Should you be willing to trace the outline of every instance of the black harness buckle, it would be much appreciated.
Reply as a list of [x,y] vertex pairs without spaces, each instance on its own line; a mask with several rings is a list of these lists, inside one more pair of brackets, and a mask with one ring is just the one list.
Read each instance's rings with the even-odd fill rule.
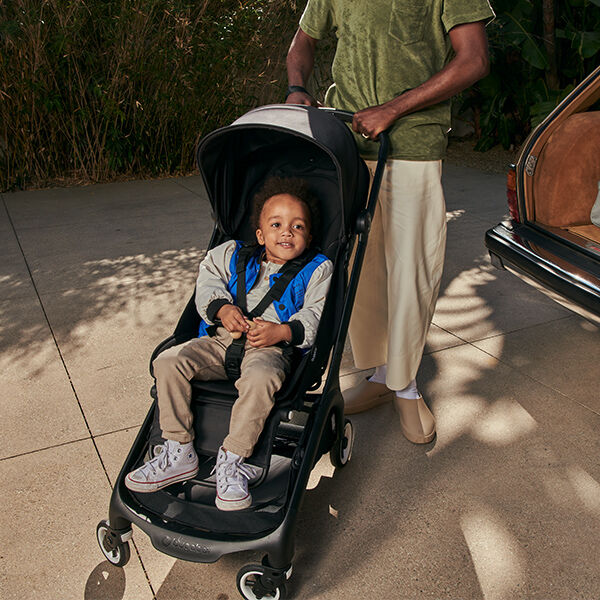
[[224,363],[224,367],[227,377],[231,380],[238,380],[241,374],[241,363],[245,353],[246,335],[245,333],[238,338],[233,340],[226,350]]

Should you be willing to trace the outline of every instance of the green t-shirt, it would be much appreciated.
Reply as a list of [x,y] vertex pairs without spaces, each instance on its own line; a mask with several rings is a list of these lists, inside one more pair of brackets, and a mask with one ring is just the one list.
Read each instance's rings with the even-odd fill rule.
[[[417,87],[442,69],[452,57],[452,48],[448,33],[455,25],[491,19],[494,14],[487,0],[309,0],[300,21],[301,30],[318,40],[334,28],[338,41],[332,68],[333,84],[327,92],[325,100],[326,105],[354,112],[361,109],[382,104],[410,89]],[[413,160],[438,160],[444,156],[451,121],[450,102],[446,101],[401,118],[393,126],[390,137],[390,158]],[[378,149],[377,143],[355,135],[362,155],[366,158],[376,158]]]

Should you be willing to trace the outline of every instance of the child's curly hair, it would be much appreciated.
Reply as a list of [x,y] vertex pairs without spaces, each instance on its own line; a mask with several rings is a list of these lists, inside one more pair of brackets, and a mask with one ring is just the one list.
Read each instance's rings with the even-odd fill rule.
[[318,233],[320,225],[320,220],[319,201],[310,190],[308,184],[304,179],[296,177],[286,177],[272,176],[267,178],[260,189],[254,197],[254,203],[252,217],[252,222],[254,229],[258,229],[260,224],[260,216],[267,200],[276,195],[283,194],[288,194],[296,198],[306,206],[308,210],[310,218],[310,233],[314,235]]

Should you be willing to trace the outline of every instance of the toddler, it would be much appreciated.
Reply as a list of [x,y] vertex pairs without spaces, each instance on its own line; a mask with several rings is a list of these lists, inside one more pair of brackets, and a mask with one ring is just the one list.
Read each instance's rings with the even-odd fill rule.
[[[165,443],[161,453],[126,476],[125,485],[135,492],[152,492],[197,475],[199,462],[193,443],[194,434],[191,404],[191,380],[226,379],[225,359],[228,348],[236,338],[245,336],[244,350],[235,384],[239,394],[232,408],[228,434],[218,452],[216,463],[216,507],[227,511],[245,509],[252,504],[247,481],[256,475],[256,470],[243,462],[251,454],[273,405],[275,393],[281,388],[290,366],[290,353],[286,349],[294,346],[304,351],[313,344],[332,274],[332,263],[324,255],[310,250],[311,233],[318,228],[318,204],[303,179],[270,177],[254,199],[253,224],[256,228],[257,247],[249,249],[240,241],[229,241],[210,250],[200,265],[196,286],[196,307],[202,319],[198,337],[163,351],[153,362],[157,393],[160,426]],[[239,303],[252,312],[277,280],[282,266],[296,259],[302,265],[277,301],[269,303],[261,316],[250,320]],[[237,269],[240,259],[246,262],[245,269]],[[241,293],[246,302],[240,301],[239,283],[243,285]]]

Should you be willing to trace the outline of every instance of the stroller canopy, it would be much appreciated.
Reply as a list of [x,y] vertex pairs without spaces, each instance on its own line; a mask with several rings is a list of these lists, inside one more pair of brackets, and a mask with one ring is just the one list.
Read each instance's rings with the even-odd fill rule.
[[324,253],[330,256],[334,253],[340,239],[352,232],[358,212],[365,206],[369,181],[368,170],[359,155],[353,136],[348,127],[333,111],[298,105],[270,105],[251,110],[230,125],[208,134],[198,145],[197,162],[205,183],[219,230],[228,237],[250,241],[255,239],[254,230],[250,221],[253,197],[268,176],[301,177],[307,180],[312,191],[320,201],[321,215],[321,231],[313,231],[313,238]]

